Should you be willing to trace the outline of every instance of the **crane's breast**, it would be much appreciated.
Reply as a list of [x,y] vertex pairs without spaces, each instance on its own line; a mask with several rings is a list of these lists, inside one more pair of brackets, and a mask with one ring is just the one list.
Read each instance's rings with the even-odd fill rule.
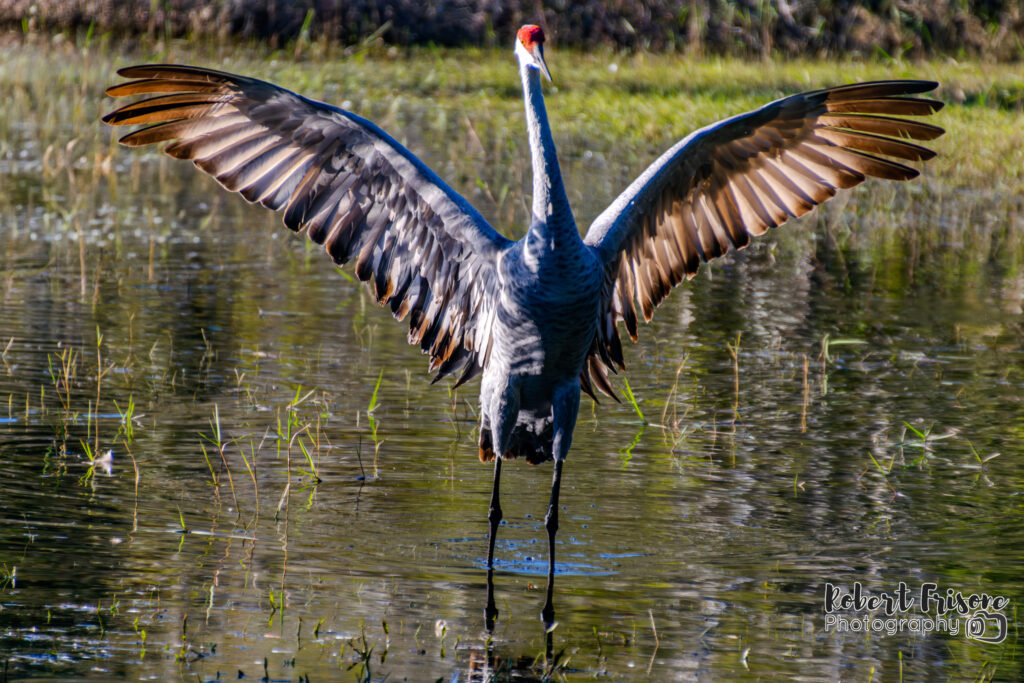
[[500,290],[496,307],[494,345],[491,361],[498,361],[509,374],[542,377],[553,381],[576,380],[596,332],[602,274],[595,261],[586,254],[544,259],[534,264],[523,258],[521,250],[510,250],[509,257],[504,259],[498,281]]

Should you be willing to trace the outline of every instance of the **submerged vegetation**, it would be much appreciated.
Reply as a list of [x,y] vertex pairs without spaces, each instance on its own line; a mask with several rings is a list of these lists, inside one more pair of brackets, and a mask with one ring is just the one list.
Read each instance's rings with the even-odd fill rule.
[[768,236],[746,253],[713,265],[677,291],[627,355],[631,383],[618,378],[626,404],[582,408],[571,463],[574,486],[565,496],[564,596],[552,651],[534,620],[545,557],[535,543],[549,469],[518,467],[509,476],[497,594],[502,614],[497,633],[481,637],[482,557],[488,469],[475,466],[475,407],[464,395],[427,387],[426,363],[365,291],[304,241],[285,235],[277,217],[243,204],[185,165],[151,152],[125,153],[98,121],[117,67],[148,61],[195,63],[264,78],[366,115],[411,147],[504,232],[517,237],[527,224],[529,175],[521,102],[510,50],[344,48],[312,41],[277,50],[159,39],[130,47],[94,33],[51,37],[29,32],[2,41],[0,72],[0,382],[0,671],[64,675],[124,667],[134,673],[283,678],[432,679],[483,670],[498,680],[695,675],[828,677],[841,667],[855,677],[1016,679],[1016,630],[1002,647],[951,637],[827,637],[820,631],[820,584],[827,580],[939,580],[966,590],[1005,594],[1019,606],[1020,513],[1024,314],[1024,83],[1017,67],[954,61],[909,62],[881,55],[865,60],[780,62],[551,49],[548,106],[579,224],[585,225],[651,160],[681,135],[794,91],[856,80],[908,77],[938,79],[945,134],[920,179],[899,187],[871,184]]

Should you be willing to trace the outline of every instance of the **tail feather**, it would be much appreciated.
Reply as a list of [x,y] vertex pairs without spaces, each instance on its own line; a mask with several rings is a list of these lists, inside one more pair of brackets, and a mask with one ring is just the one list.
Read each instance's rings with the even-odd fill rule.
[[[517,424],[512,433],[511,447],[503,454],[503,459],[514,459],[524,456],[529,464],[536,465],[553,459],[553,430],[550,420],[544,422],[543,428],[539,433],[531,429],[530,425],[521,423]],[[483,462],[488,462],[494,459],[495,455],[491,431],[488,427],[482,427],[480,431],[479,446],[479,459]]]

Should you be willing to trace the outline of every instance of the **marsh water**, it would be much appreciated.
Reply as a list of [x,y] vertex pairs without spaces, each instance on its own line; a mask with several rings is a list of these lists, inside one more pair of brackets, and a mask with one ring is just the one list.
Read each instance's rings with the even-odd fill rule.
[[[1020,680],[1019,608],[1024,600],[1024,340],[1024,205],[1019,194],[995,183],[966,186],[931,172],[899,188],[874,182],[716,264],[675,291],[626,354],[631,404],[584,401],[563,483],[555,592],[556,628],[546,635],[540,621],[547,557],[543,521],[552,467],[514,462],[505,467],[495,578],[498,620],[491,633],[484,631],[486,518],[492,468],[477,462],[475,382],[454,394],[445,382],[431,387],[425,358],[406,343],[404,328],[318,250],[186,165],[147,150],[116,149],[95,120],[121,55],[75,65],[73,56],[21,45],[7,55],[4,85],[27,109],[5,121],[0,164],[0,680],[308,680],[908,680]],[[530,182],[522,129],[487,125],[488,106],[518,111],[513,68],[506,87],[474,111],[457,111],[429,98],[363,103],[509,235],[521,235]],[[1006,638],[997,645],[946,630],[838,633],[825,629],[825,584],[876,594],[895,591],[899,583],[1008,598]],[[638,147],[556,133],[578,220],[584,226],[674,135]],[[56,81],[78,103],[42,110],[37,79],[12,71],[28,51],[53,65]],[[940,150],[969,142],[947,136],[934,145]],[[678,134],[708,122],[686,118]]]

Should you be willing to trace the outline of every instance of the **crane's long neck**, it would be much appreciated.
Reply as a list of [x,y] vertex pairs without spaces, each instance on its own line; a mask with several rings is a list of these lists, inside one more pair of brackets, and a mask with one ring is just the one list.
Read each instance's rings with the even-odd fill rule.
[[533,178],[532,220],[531,233],[543,229],[547,234],[542,236],[558,240],[562,233],[579,238],[563,183],[556,151],[549,124],[541,89],[540,73],[537,69],[521,64],[520,69],[524,92],[526,117],[532,164]]

